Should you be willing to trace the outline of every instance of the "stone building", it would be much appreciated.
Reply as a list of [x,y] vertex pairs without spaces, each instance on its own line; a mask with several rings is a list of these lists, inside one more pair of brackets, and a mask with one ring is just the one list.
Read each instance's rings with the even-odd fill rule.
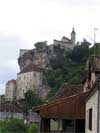
[[63,36],[61,40],[58,40],[54,39],[54,43],[52,44],[56,45],[59,45],[64,48],[68,49],[72,49],[75,45],[76,38],[76,34],[74,30],[74,27],[71,33],[71,38],[70,39],[64,36]]
[[[24,98],[24,94],[29,90],[31,90],[35,92],[39,97],[45,97],[47,95],[48,89],[46,87],[46,83],[44,78],[43,80],[43,71],[44,71],[43,69],[38,67],[31,64],[29,65],[19,73],[17,75],[17,87],[16,96],[18,101],[18,99],[22,99]],[[44,84],[45,86],[42,85]]]
[[6,83],[5,94],[5,100],[7,101],[11,101],[16,98],[16,80],[10,80]]

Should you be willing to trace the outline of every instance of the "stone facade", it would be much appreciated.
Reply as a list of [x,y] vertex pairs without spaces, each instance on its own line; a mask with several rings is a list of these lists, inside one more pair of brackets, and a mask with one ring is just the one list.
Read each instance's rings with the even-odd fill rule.
[[[46,90],[48,90],[46,87],[46,83],[47,82],[43,83],[44,82],[43,79],[43,70],[37,67],[31,65],[29,66],[17,75],[17,88],[16,95],[17,99],[23,99],[24,97],[24,93],[26,93],[29,89],[33,91],[40,97],[45,97],[47,94]],[[42,85],[44,84],[44,86]]]
[[16,96],[16,80],[9,80],[6,85],[5,92],[5,100],[10,101],[12,101]]
[[40,77],[42,77],[42,73],[34,71],[30,72],[28,72],[22,73],[17,75],[17,92],[16,93],[17,99],[24,98],[24,93],[26,93],[29,89],[32,90],[36,90],[41,86],[42,82],[42,78]]
[[[85,133],[97,133],[97,114],[98,100],[98,91],[94,91],[96,92],[86,101],[86,120]],[[89,130],[89,109],[92,109],[92,130]]]
[[63,36],[61,40],[54,40],[54,45],[57,45],[55,46],[59,45],[63,48],[68,49],[73,49],[73,48],[75,45],[76,38],[76,34],[74,30],[74,27],[71,33],[71,39],[67,38],[68,37]]

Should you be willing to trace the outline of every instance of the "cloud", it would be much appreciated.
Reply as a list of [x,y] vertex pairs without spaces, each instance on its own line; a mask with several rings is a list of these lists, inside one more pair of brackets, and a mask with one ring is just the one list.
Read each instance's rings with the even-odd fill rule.
[[5,93],[5,84],[0,84],[0,95],[1,95]]
[[20,48],[27,48],[28,45],[26,43],[16,36],[14,36],[2,35],[4,34],[0,35],[0,93],[4,93],[4,83],[5,85],[7,81],[14,78],[16,79],[16,75],[19,71],[19,69],[17,61],[19,54]]

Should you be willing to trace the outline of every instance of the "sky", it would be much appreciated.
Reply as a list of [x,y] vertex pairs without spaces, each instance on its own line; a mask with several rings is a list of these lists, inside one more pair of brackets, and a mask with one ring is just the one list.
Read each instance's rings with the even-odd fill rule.
[[34,43],[45,40],[48,41],[48,46],[49,44],[53,43],[53,39],[57,39],[59,40],[64,36],[69,37],[70,39],[70,35],[72,28],[73,27],[74,27],[76,32],[76,40],[81,42],[83,38],[85,38],[92,43],[93,43],[94,35],[94,28],[98,28],[98,29],[95,33],[96,39],[95,37],[96,42],[100,42],[100,19],[99,15],[100,11],[100,0],[0,0],[0,94],[4,94],[5,92],[5,85],[7,81],[12,79],[16,79],[16,76],[19,71],[19,69],[17,61],[19,54],[19,50],[22,49],[30,49],[34,48]]

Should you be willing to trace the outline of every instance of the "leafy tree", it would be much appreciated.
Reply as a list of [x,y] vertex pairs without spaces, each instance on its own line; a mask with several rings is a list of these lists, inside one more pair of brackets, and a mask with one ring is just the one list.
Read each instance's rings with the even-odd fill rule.
[[32,124],[28,130],[28,133],[38,133],[39,131],[37,126],[35,125],[37,124],[32,123]]
[[[0,133],[27,133],[28,129],[28,126],[24,124],[25,123],[21,120],[15,119],[10,119],[12,120],[8,120],[6,123],[5,121],[2,125],[1,132]],[[5,123],[5,125],[3,124]]]
[[81,45],[76,45],[72,51],[71,50],[70,57],[72,60],[73,61],[77,63],[87,62],[86,61],[89,55],[89,47],[90,43],[85,40],[84,39],[82,43],[81,41]]
[[47,47],[47,42],[45,41],[41,42],[38,42],[33,45],[38,49],[42,49]]
[[5,126],[7,123],[7,121],[0,121],[0,133],[6,133],[4,132]]
[[34,105],[35,106],[42,104],[44,102],[43,99],[38,97],[32,90],[28,90],[25,94],[25,98],[27,109],[31,109]]

